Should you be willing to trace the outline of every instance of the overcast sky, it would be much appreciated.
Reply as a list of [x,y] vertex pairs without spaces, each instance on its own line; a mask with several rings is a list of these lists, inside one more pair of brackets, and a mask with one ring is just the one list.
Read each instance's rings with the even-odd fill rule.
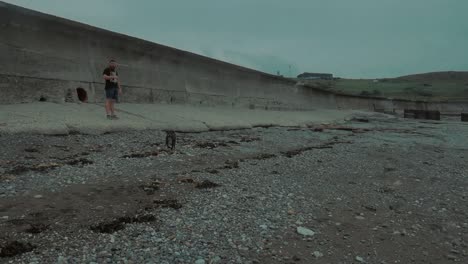
[[388,77],[432,71],[468,70],[468,0],[258,0],[79,0],[5,0],[11,3],[163,44],[186,50],[271,73],[279,71],[288,76],[290,65],[292,75],[304,71],[319,72],[331,72],[338,76],[359,78],[378,77]]

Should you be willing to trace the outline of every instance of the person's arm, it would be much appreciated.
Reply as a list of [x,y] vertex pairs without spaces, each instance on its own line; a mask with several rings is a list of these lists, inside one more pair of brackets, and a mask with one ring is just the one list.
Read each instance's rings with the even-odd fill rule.
[[118,80],[118,76],[112,76],[105,74],[103,76],[104,80],[110,80],[108,81],[114,80]]
[[116,76],[112,76],[111,77],[110,72],[109,70],[106,70],[103,72],[103,76],[104,80],[108,81],[115,80],[113,79],[118,80],[118,77]]
[[[119,94],[122,94],[122,90],[120,82],[121,81],[117,78],[116,81],[117,79],[118,90]],[[119,73],[118,75],[118,72],[115,73],[116,77],[118,77]]]
[[108,80],[110,81],[117,78],[114,77],[116,76],[111,76],[104,74],[103,76],[104,80]]

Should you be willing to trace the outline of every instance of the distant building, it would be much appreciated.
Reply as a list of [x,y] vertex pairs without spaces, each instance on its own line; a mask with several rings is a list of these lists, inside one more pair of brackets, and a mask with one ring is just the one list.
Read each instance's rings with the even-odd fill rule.
[[301,79],[310,80],[318,79],[327,80],[332,80],[333,78],[333,74],[325,73],[310,73],[306,72],[297,76],[297,78]]

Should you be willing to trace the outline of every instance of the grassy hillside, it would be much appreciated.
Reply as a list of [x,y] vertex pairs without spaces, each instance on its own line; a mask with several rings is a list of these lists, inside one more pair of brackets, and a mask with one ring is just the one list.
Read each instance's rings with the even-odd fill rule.
[[313,80],[305,81],[305,84],[318,88],[344,93],[356,95],[373,96],[430,101],[449,100],[451,101],[468,100],[468,72],[437,72],[430,73],[411,75],[394,78],[389,78],[372,80],[366,79],[347,79],[325,80]]

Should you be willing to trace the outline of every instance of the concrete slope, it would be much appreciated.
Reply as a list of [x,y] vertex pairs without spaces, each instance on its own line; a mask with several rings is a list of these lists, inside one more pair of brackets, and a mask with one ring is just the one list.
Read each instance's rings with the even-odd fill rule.
[[118,110],[119,120],[106,120],[103,107],[95,104],[82,104],[66,103],[62,104],[43,102],[36,103],[0,105],[0,133],[28,133],[51,134],[67,134],[75,132],[86,134],[99,134],[129,130],[144,130],[148,129],[165,130],[174,130],[182,132],[198,132],[218,130],[244,129],[256,127],[273,126],[290,126],[297,127],[315,124],[339,122],[350,116],[360,112],[354,111],[324,110],[306,111],[275,111],[223,108],[225,107],[198,107],[183,105],[151,104],[118,104]]

